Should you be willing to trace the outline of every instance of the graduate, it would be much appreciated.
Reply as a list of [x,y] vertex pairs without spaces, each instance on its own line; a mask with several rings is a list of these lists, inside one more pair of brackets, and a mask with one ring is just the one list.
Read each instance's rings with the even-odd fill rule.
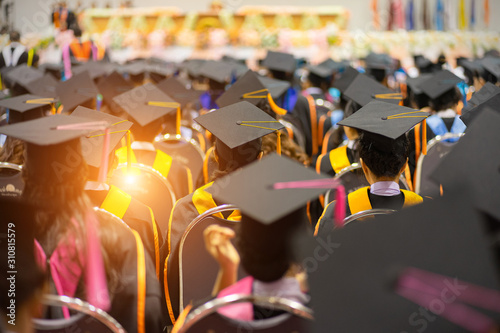
[[[398,182],[401,175],[406,169],[409,155],[409,143],[405,133],[428,117],[428,113],[380,101],[372,101],[366,105],[353,115],[340,122],[341,125],[353,127],[362,131],[359,143],[360,162],[366,178],[370,185],[369,187],[364,187],[348,194],[346,202],[346,216],[374,208],[384,208],[398,210],[413,205],[421,203],[424,199],[413,192],[400,189]],[[315,234],[330,231],[333,227],[333,216],[336,200],[325,207],[323,214],[317,224]]]
[[[96,217],[89,199],[84,191],[86,180],[86,164],[82,155],[81,136],[90,134],[98,125],[83,118],[56,115],[1,127],[0,132],[20,139],[26,142],[26,160],[23,170],[25,185],[22,197],[28,202],[43,208],[37,212],[33,225],[36,240],[35,247],[37,262],[43,270],[50,274],[49,283],[50,293],[80,298],[106,311],[120,323],[127,331],[138,332],[161,332],[163,328],[161,313],[161,294],[153,263],[145,252],[139,235],[123,224],[117,222],[105,221]],[[68,318],[70,314],[67,309],[50,308],[44,317],[51,318]]]
[[[249,102],[243,101],[219,109],[199,117],[195,121],[211,132],[216,139],[214,151],[218,168],[214,175],[216,179],[224,175],[229,174],[242,167],[262,157],[261,137],[284,127],[280,123]],[[179,283],[178,262],[178,249],[180,240],[186,228],[193,219],[207,210],[226,203],[214,199],[210,191],[213,182],[197,189],[191,194],[178,200],[175,205],[170,218],[168,230],[161,231],[168,236],[166,242],[161,250],[164,264],[164,279],[165,295],[170,318],[173,324],[178,316]],[[240,213],[236,211],[229,216],[219,216],[223,218],[240,220]]]
[[26,64],[29,66],[36,66],[39,60],[39,56],[35,54],[33,49],[27,50],[25,46],[20,42],[21,38],[19,31],[11,31],[9,34],[9,39],[10,43],[2,49],[2,54],[0,58],[0,69],[3,69],[5,67],[14,67],[19,65]]
[[[321,193],[323,189],[277,189],[273,187],[276,183],[322,179],[321,175],[287,158],[272,154],[243,168],[240,172],[231,174],[214,182],[214,196],[219,200],[233,204],[241,208],[242,216],[241,222],[236,231],[216,225],[209,226],[204,233],[205,241],[207,249],[220,265],[220,270],[214,287],[213,296],[218,298],[235,294],[267,296],[276,296],[304,304],[308,304],[310,299],[307,293],[307,276],[301,264],[305,258],[312,233],[307,219],[305,206],[308,201]],[[284,311],[263,308],[249,303],[244,303],[221,308],[218,312],[223,316],[242,321],[250,321],[269,318],[281,315]],[[239,262],[249,276],[237,281],[236,279]],[[231,242],[231,238],[235,238],[235,248]],[[180,326],[182,322],[178,322],[175,327]]]
[[104,145],[104,131],[95,131],[86,136],[81,138],[82,152],[88,167],[88,173],[85,191],[94,207],[99,207],[122,219],[128,226],[138,232],[146,250],[155,263],[157,276],[159,276],[160,268],[159,250],[163,240],[152,209],[115,186],[106,183],[116,168],[118,161],[114,153],[115,149],[132,125],[129,121],[105,113],[81,107],[79,107],[72,113],[71,117],[85,118],[91,121],[107,121],[110,125],[110,142],[108,152],[109,159],[106,179],[100,179],[100,171],[103,166],[102,153]]
[[[128,114],[129,118],[134,124],[131,130],[134,140],[131,147],[133,155],[131,157],[132,163],[140,163],[148,165],[158,171],[168,180],[172,187],[177,198],[180,198],[192,192],[194,183],[190,170],[180,162],[175,160],[169,155],[160,150],[155,148],[154,143],[155,137],[161,133],[165,122],[165,116],[172,116],[167,120],[174,120],[176,116],[176,111],[181,105],[151,83],[147,83],[114,97],[113,100]],[[127,147],[122,147],[116,151],[120,164],[127,162]],[[175,127],[181,125],[171,122],[167,125]]]

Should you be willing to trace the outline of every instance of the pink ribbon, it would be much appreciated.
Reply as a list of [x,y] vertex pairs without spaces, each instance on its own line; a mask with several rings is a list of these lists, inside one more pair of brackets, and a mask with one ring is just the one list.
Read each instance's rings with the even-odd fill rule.
[[71,68],[70,51],[70,45],[68,44],[64,46],[62,50],[62,56],[64,68],[64,76],[65,80],[69,80],[72,76]]
[[334,212],[334,221],[335,227],[341,228],[344,227],[344,220],[346,216],[346,194],[345,187],[342,185],[338,185],[336,189],[336,193],[335,198],[336,202]]
[[297,181],[283,182],[278,182],[273,184],[273,189],[299,189],[297,188],[308,189],[316,188],[321,189],[332,189],[337,187],[340,185],[339,181],[329,178],[324,178],[326,179],[312,180]]

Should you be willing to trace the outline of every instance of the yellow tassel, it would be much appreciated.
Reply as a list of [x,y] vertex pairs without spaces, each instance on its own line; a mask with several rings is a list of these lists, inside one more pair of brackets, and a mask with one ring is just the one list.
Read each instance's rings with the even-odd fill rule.
[[405,173],[405,177],[409,188],[412,192],[414,190],[413,187],[409,165],[410,164],[406,163]]
[[177,135],[181,135],[181,108],[179,107],[177,108],[176,119],[176,133]]
[[427,137],[426,124],[426,120],[424,119],[422,123],[422,154],[425,155],[427,154]]
[[279,129],[277,132],[277,154],[280,155],[281,155],[281,132]]
[[268,101],[272,109],[276,114],[281,115],[286,115],[287,111],[284,109],[279,107],[274,101],[270,93],[269,92],[267,96],[268,100]]

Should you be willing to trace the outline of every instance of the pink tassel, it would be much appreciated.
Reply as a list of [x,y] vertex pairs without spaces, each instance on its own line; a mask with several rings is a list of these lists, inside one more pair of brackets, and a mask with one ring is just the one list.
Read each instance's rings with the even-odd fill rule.
[[104,266],[101,251],[100,240],[97,234],[98,222],[95,215],[91,210],[85,216],[87,240],[86,245],[86,273],[87,299],[89,303],[105,311],[110,310],[110,301],[109,297]]
[[335,227],[342,228],[344,225],[344,220],[346,216],[346,193],[345,188],[343,185],[339,185],[336,189],[336,202],[334,212],[334,219]]
[[91,46],[93,61],[97,61],[98,60],[98,56],[97,52],[98,52],[96,45],[93,43],[92,42]]
[[108,162],[110,141],[110,129],[109,127],[105,129],[104,142],[101,161],[101,167],[99,173],[99,177],[98,181],[103,183],[106,182],[106,178],[108,169]]
[[71,68],[70,51],[69,44],[65,46],[64,45],[62,52],[62,56],[64,68],[64,79],[67,80],[71,78],[72,76]]
[[273,186],[274,189],[284,189],[305,188],[303,189],[312,188],[321,188],[330,189],[335,188],[339,186],[339,182],[330,178],[314,180],[297,181],[283,182],[274,183]]

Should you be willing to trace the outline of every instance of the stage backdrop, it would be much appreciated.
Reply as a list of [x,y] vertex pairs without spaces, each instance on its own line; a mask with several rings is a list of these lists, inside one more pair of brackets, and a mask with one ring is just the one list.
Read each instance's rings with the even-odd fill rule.
[[[360,29],[369,31],[373,29],[371,7],[372,0],[309,0],[305,2],[301,0],[221,0],[226,8],[235,10],[243,6],[252,5],[278,5],[301,6],[308,5],[313,6],[336,5],[347,7],[351,14],[348,29],[353,30]],[[51,25],[50,19],[51,7],[55,0],[5,0],[3,6],[7,3],[15,3],[11,17],[15,27],[24,33],[35,32],[42,32]],[[205,11],[212,0],[185,0],[181,1],[165,0],[130,0],[136,6],[175,6],[185,11]],[[500,31],[500,0],[489,0],[490,14],[490,23],[489,30]],[[74,7],[79,1],[85,9],[90,7],[92,3],[104,7],[107,3],[114,7],[118,6],[123,0],[67,0],[70,8]],[[476,27],[472,30],[481,30],[485,29],[483,4],[484,0],[475,0],[476,6]],[[386,27],[389,0],[377,0],[381,26]],[[422,28],[421,9],[422,0],[415,1],[416,29]],[[471,0],[465,0],[465,13],[468,20]],[[432,17],[436,0],[428,0],[431,18]],[[404,4],[410,0],[403,0]],[[2,7],[2,19],[4,11]]]

